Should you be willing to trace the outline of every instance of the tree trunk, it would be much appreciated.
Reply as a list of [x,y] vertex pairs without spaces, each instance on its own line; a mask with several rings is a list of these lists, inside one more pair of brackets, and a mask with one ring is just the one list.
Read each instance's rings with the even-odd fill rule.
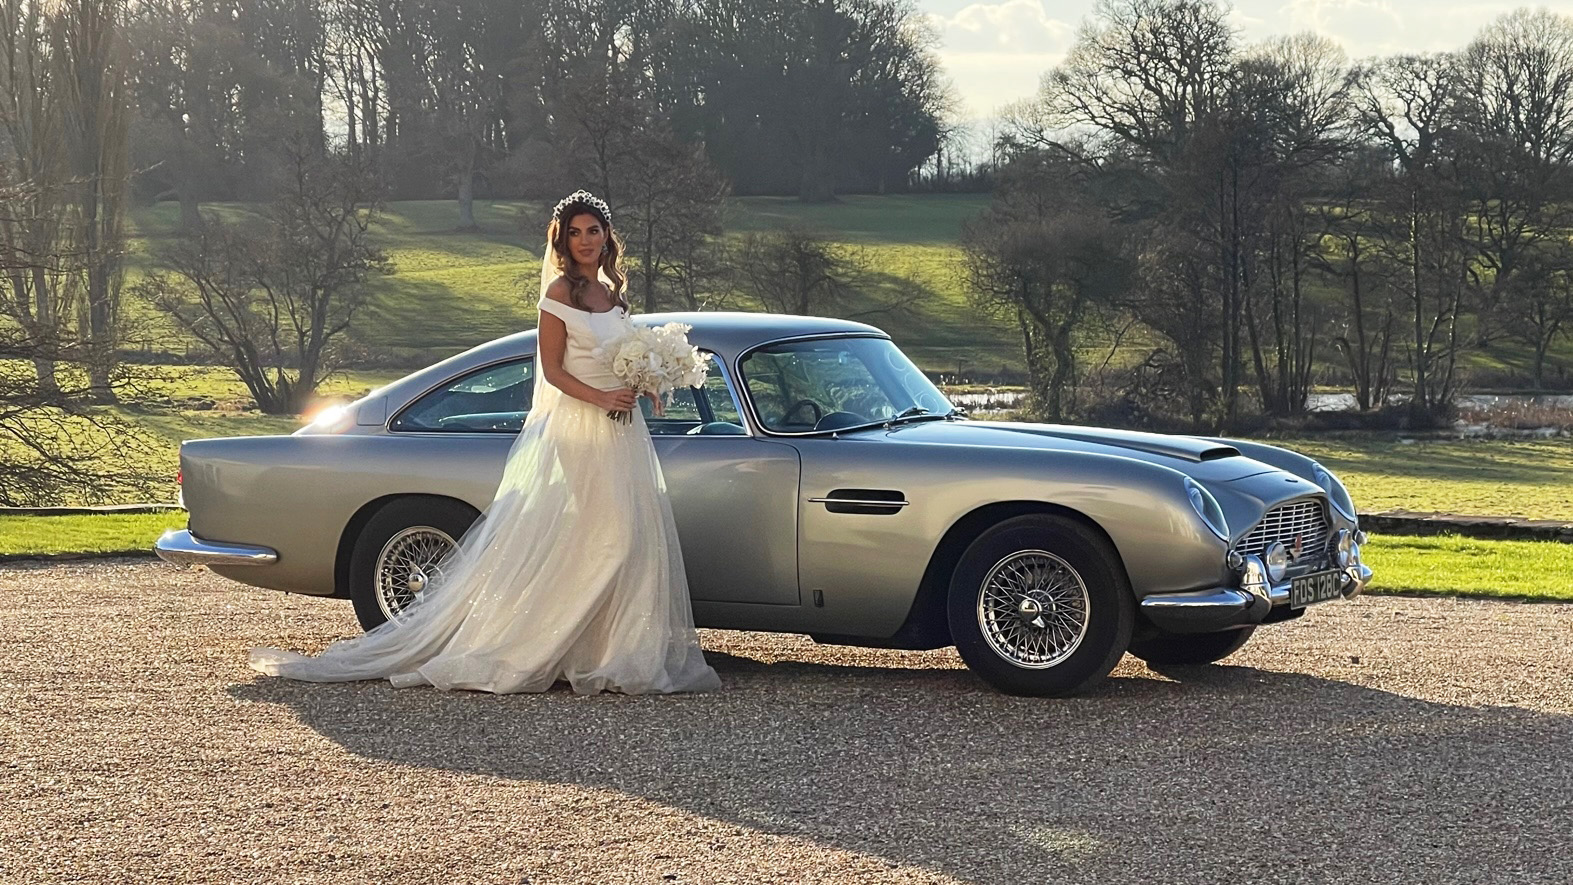
[[832,169],[827,149],[822,140],[818,140],[808,153],[800,185],[799,201],[807,203],[826,203],[835,201]]
[[1363,316],[1363,296],[1359,262],[1361,255],[1359,248],[1358,237],[1349,237],[1350,249],[1352,315],[1356,335],[1355,350],[1350,353],[1351,368],[1355,377],[1357,404],[1361,411],[1369,411],[1373,406],[1373,387],[1371,375],[1371,358]]
[[87,356],[89,379],[89,400],[105,405],[117,401],[110,382],[115,360],[115,294],[112,284],[118,258],[112,254],[113,226],[106,237],[101,227],[99,210],[113,211],[110,206],[103,206],[102,177],[97,177],[85,189],[82,204],[84,233],[86,238],[88,319]]
[[1417,191],[1411,190],[1411,199],[1409,232],[1411,285],[1414,308],[1414,388],[1409,409],[1412,420],[1423,424],[1429,421],[1427,374],[1427,362],[1429,355],[1423,320],[1423,287],[1421,263],[1421,234]]
[[473,186],[474,180],[473,155],[470,161],[461,169],[458,178],[459,223],[457,229],[463,231],[472,231],[477,229],[473,209]]
[[56,366],[54,360],[44,357],[35,357],[33,361],[37,377],[40,397],[47,401],[55,401],[61,398],[61,394],[56,374]]
[[198,231],[202,223],[199,202],[193,188],[186,186],[180,186],[176,190],[180,208],[180,222],[182,232],[188,235],[193,235]]

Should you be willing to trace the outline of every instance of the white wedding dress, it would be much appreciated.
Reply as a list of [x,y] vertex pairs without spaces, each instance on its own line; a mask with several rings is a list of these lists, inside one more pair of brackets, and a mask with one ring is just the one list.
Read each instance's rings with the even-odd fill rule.
[[[494,501],[443,566],[441,578],[399,616],[363,635],[336,642],[315,658],[277,649],[254,649],[250,665],[266,674],[319,682],[388,678],[396,686],[422,685],[503,693],[544,691],[563,679],[579,694],[607,691],[640,694],[718,689],[720,679],[705,661],[697,640],[676,528],[656,455],[640,410],[635,408],[631,425],[610,420],[603,409],[560,392],[537,371],[534,404],[511,451]],[[588,312],[542,297],[540,308],[562,318],[569,330],[563,368],[598,390],[623,386],[593,351],[628,328],[628,316],[619,307],[604,313]]]

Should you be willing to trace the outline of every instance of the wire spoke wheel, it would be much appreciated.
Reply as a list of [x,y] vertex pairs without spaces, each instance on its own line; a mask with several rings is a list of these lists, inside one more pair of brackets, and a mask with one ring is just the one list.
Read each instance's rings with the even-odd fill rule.
[[997,562],[980,583],[976,611],[977,623],[988,646],[1003,659],[1022,669],[1050,669],[1070,658],[1086,637],[1089,623],[1090,595],[1081,575],[1062,558],[1043,550],[1020,550]]
[[439,581],[443,562],[458,547],[450,534],[429,526],[414,526],[394,534],[383,547],[375,565],[375,590],[377,602],[386,618],[394,621],[420,595]]

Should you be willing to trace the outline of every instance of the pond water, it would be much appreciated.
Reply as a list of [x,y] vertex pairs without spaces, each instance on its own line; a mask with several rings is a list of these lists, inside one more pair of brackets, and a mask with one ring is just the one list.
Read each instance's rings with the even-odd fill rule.
[[[1484,410],[1512,406],[1532,406],[1559,409],[1573,409],[1573,395],[1555,394],[1515,395],[1465,394],[1454,398],[1455,405],[1464,410]],[[1356,397],[1350,393],[1313,393],[1309,398],[1309,411],[1354,411],[1357,407]],[[1394,394],[1387,397],[1386,401],[1390,406],[1408,402],[1408,395]]]
[[[1467,420],[1471,413],[1518,410],[1529,407],[1573,413],[1573,394],[1465,394],[1456,397],[1455,402],[1466,420],[1455,422],[1461,432],[1468,433],[1491,429],[1489,423]],[[947,394],[952,403],[980,416],[1019,407],[1026,395],[1024,391],[1007,389]],[[1350,393],[1313,393],[1308,400],[1309,411],[1316,412],[1354,411],[1357,407],[1356,397]],[[1408,400],[1407,395],[1395,394],[1386,398],[1389,405],[1402,404]]]

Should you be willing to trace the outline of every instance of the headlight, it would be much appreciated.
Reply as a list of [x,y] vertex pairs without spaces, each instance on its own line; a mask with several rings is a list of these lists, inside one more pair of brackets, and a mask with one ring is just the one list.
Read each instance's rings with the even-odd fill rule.
[[1327,492],[1329,499],[1336,509],[1346,518],[1353,522],[1358,520],[1354,503],[1346,488],[1338,479],[1318,463],[1313,462],[1313,473],[1314,481]]
[[1284,543],[1275,540],[1264,552],[1263,559],[1269,581],[1274,584],[1280,583],[1286,575],[1289,563],[1288,553]]
[[1221,507],[1213,496],[1203,487],[1187,476],[1185,483],[1187,494],[1193,507],[1203,520],[1216,535],[1225,541],[1229,540],[1229,529]]

